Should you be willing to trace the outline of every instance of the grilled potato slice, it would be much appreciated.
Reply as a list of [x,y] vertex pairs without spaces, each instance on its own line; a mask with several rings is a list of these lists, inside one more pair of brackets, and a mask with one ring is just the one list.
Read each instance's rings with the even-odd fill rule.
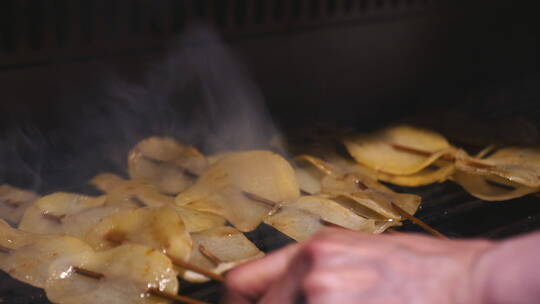
[[19,223],[27,207],[31,205],[35,200],[39,198],[37,194],[31,191],[21,189],[5,184],[0,186],[0,219],[3,219],[15,225]]
[[[189,262],[193,264],[218,274],[220,274],[243,262],[264,256],[260,250],[239,231],[231,227],[227,227],[223,226],[195,233],[192,233],[193,243],[193,247]],[[209,280],[206,277],[191,271],[186,271],[183,276],[184,279],[194,282],[201,282]]]
[[206,158],[195,148],[190,146],[185,146],[172,138],[154,137],[150,137],[138,143],[128,154],[128,170],[129,174],[132,179],[154,185],[159,191],[169,194],[176,194],[184,190],[193,184],[198,176],[207,169],[208,165]]
[[[238,229],[244,232],[251,231],[257,227],[273,206],[265,202],[272,202],[276,204],[299,197],[299,186],[293,169],[287,161],[276,154],[269,151],[247,151],[227,154],[220,159],[205,172],[194,185],[176,197],[176,203],[180,206],[185,206],[198,210],[213,213],[224,217]],[[253,199],[254,196],[261,198],[261,200]]]
[[350,153],[357,162],[374,170],[396,175],[407,175],[416,173],[425,168],[444,155],[449,154],[453,154],[455,150],[444,137],[434,132],[405,125],[401,125],[385,129],[370,135],[364,135],[351,138],[345,141],[345,145]]

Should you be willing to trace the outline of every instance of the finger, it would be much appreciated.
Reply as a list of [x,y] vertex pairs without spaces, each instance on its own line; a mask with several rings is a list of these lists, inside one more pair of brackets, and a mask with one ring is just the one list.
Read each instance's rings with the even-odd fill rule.
[[233,303],[237,304],[252,303],[258,300],[266,291],[269,285],[285,271],[290,260],[298,250],[301,244],[292,244],[270,254],[263,258],[247,263],[235,268],[227,273],[225,282],[226,290],[221,302],[224,303]]
[[298,250],[296,255],[292,258],[287,266],[287,271],[282,272],[280,276],[271,282],[270,287],[258,303],[263,304],[269,304],[278,303],[283,304],[292,303],[296,303],[296,300],[302,297],[302,285],[303,279],[308,271],[311,263],[308,257],[302,253],[304,251]]

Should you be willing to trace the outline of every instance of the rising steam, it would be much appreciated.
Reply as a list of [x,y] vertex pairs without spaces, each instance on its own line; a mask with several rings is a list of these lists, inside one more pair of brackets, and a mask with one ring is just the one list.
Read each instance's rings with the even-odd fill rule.
[[[185,30],[165,60],[150,67],[145,80],[142,84],[132,84],[120,79],[109,80],[98,89],[80,96],[72,97],[50,113],[46,123],[22,123],[5,129],[0,140],[0,183],[8,183],[45,192],[61,190],[68,191],[82,191],[89,177],[104,171],[125,172],[127,151],[137,142],[145,137],[154,135],[174,137],[186,143],[195,145],[207,153],[219,151],[266,147],[270,137],[276,130],[264,106],[263,99],[243,68],[219,38],[207,28],[200,26]],[[111,74],[106,79],[113,79]]]

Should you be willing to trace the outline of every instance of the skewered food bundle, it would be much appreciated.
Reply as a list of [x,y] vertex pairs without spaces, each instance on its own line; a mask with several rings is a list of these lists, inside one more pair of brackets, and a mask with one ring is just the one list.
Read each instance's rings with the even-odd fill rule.
[[260,150],[229,152],[206,156],[193,147],[187,146],[171,138],[152,137],[139,142],[128,154],[128,179],[112,173],[101,173],[89,181],[104,194],[97,196],[59,192],[43,196],[7,185],[0,186],[0,268],[14,278],[43,289],[51,301],[58,303],[167,303],[174,301],[197,303],[202,302],[178,295],[179,278],[193,282],[222,281],[224,272],[237,265],[264,255],[244,234],[264,223],[297,241],[303,241],[325,226],[332,225],[356,231],[380,233],[409,219],[436,235],[440,235],[413,216],[422,202],[418,195],[396,192],[380,181],[403,186],[420,186],[452,179],[475,197],[492,201],[505,200],[537,192],[540,186],[540,150],[535,148],[507,147],[496,150],[491,147],[474,156],[452,145],[441,134],[409,126],[395,126],[367,135],[340,134],[349,156],[330,148],[317,148],[288,160],[275,152]]

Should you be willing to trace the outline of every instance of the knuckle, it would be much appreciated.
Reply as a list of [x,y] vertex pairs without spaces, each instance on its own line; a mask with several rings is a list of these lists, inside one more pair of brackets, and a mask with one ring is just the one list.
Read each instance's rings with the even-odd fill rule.
[[312,260],[316,260],[323,256],[324,256],[329,253],[332,246],[333,245],[329,242],[325,240],[314,238],[306,243],[303,248],[302,250],[302,254],[306,257]]
[[243,286],[244,286],[244,282],[242,278],[241,269],[231,269],[226,273],[225,280],[224,284],[226,289],[232,291],[241,291]]
[[315,296],[323,294],[329,291],[330,286],[328,283],[328,275],[317,271],[313,271],[308,273],[304,279],[302,283],[302,289],[305,294],[309,296]]

